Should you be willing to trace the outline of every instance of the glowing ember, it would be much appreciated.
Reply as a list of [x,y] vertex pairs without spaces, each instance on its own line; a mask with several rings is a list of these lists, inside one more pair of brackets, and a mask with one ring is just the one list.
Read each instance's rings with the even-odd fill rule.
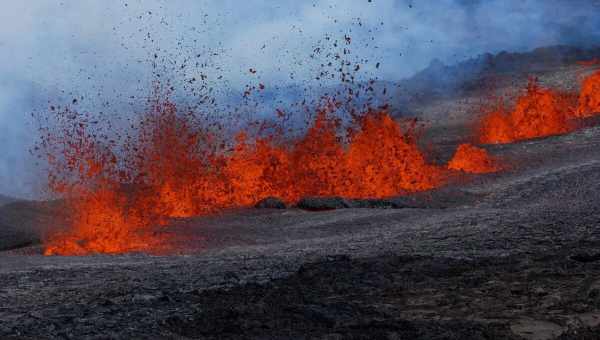
[[507,112],[501,104],[498,108],[486,114],[480,123],[479,130],[479,142],[484,143],[508,143],[516,141],[566,133],[576,128],[571,120],[574,115],[573,102],[572,96],[540,87],[535,80],[531,79],[525,93],[518,98],[514,110]]
[[64,123],[58,131],[47,131],[42,144],[50,162],[50,189],[66,198],[72,217],[70,228],[52,235],[45,242],[47,255],[78,255],[94,253],[118,253],[135,251],[162,252],[169,250],[169,240],[160,229],[168,218],[202,215],[238,207],[249,206],[268,196],[280,197],[290,203],[307,196],[383,197],[430,189],[443,184],[445,169],[429,164],[420,150],[411,128],[404,128],[384,112],[367,112],[345,139],[338,136],[338,121],[327,109],[319,111],[311,126],[301,138],[284,143],[274,143],[275,138],[257,138],[251,141],[244,132],[239,134],[233,147],[228,149],[227,143],[219,142],[196,121],[193,116],[178,113],[174,104],[154,102],[135,133],[135,138],[126,138],[123,145],[108,143],[87,130],[87,125],[79,121],[75,113],[59,114]]
[[458,146],[455,154],[448,164],[448,169],[478,174],[497,172],[502,169],[497,160],[490,156],[486,150],[469,144],[462,144]]
[[577,112],[577,116],[582,118],[600,114],[600,71],[596,71],[596,72],[589,76],[585,78],[582,84],[579,100]]

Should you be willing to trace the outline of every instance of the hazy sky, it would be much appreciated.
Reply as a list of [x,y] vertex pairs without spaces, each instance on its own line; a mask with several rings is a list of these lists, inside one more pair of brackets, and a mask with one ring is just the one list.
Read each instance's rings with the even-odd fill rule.
[[[310,60],[309,56],[326,35],[340,39],[346,34],[352,37],[353,54],[374,61],[363,66],[370,76],[393,80],[408,76],[426,66],[435,57],[449,63],[486,52],[505,50],[520,51],[551,44],[593,45],[600,43],[600,1],[570,0],[331,0],[315,1],[271,0],[161,0],[37,0],[33,1],[4,1],[0,14],[0,193],[23,195],[33,192],[36,182],[27,150],[34,140],[34,125],[29,117],[33,110],[40,110],[52,103],[64,102],[75,96],[86,96],[89,110],[108,101],[116,108],[147,91],[152,77],[150,61],[155,53],[180,62],[189,57],[210,64],[203,72],[233,89],[241,88],[255,77],[267,84],[281,84],[305,81],[314,77],[313,69],[319,62]],[[257,69],[257,75],[249,75],[248,68]],[[376,70],[374,62],[380,62],[382,66]]]

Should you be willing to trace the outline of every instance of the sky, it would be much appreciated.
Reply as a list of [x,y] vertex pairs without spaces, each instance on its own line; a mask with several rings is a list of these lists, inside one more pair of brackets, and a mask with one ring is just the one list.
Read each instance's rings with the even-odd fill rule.
[[[68,102],[75,98],[84,98],[85,109],[121,111],[136,108],[151,89],[151,84],[157,73],[167,79],[205,75],[214,86],[241,92],[246,84],[257,81],[267,84],[290,84],[312,82],[324,57],[311,58],[315,48],[325,46],[326,36],[334,40],[352,37],[352,53],[356,58],[369,60],[360,71],[370,77],[393,81],[407,77],[425,67],[435,58],[449,64],[486,52],[523,51],[546,45],[565,44],[581,46],[597,45],[600,41],[600,0],[395,0],[244,0],[38,0],[4,2],[0,11],[0,193],[26,197],[34,195],[44,181],[28,151],[36,140],[36,122],[31,117],[31,112],[42,112],[50,105]],[[178,64],[200,63],[179,71]]]

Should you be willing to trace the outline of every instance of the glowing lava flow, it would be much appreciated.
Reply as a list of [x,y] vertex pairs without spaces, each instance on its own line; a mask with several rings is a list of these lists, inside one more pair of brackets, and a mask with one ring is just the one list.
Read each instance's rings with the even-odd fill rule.
[[505,143],[571,132],[575,127],[572,119],[574,115],[574,102],[572,96],[539,86],[533,78],[529,83],[526,92],[518,98],[515,107],[512,111],[506,111],[502,105],[486,114],[479,124],[479,142],[486,144]]
[[502,169],[502,168],[497,160],[490,156],[486,150],[469,144],[462,144],[459,145],[455,154],[448,164],[448,169],[478,174],[498,172]]
[[596,72],[585,78],[582,84],[579,99],[577,112],[577,116],[581,118],[589,117],[600,114],[600,71],[596,71]]
[[446,169],[429,164],[419,148],[411,129],[405,129],[385,112],[367,112],[343,143],[339,137],[337,120],[325,110],[319,111],[311,126],[302,137],[287,143],[275,143],[273,138],[248,138],[246,133],[239,133],[233,148],[227,148],[190,116],[178,113],[175,104],[154,102],[135,132],[135,138],[126,138],[123,146],[106,142],[87,130],[88,125],[77,119],[76,113],[58,114],[63,121],[62,129],[47,131],[42,143],[51,166],[49,175],[50,189],[65,198],[71,215],[69,228],[50,235],[45,242],[45,255],[75,255],[140,251],[153,253],[169,251],[169,239],[160,227],[169,218],[203,215],[231,208],[248,206],[267,196],[277,196],[291,203],[305,196],[384,197],[434,188],[444,183]]

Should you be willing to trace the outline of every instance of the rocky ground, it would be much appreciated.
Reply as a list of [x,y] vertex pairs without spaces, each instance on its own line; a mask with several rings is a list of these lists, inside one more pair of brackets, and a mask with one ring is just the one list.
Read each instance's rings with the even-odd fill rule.
[[[41,257],[40,228],[56,210],[51,203],[13,202],[0,208],[0,326],[0,339],[380,339],[600,339],[600,125],[567,135],[487,148],[511,167],[501,174],[459,177],[457,183],[432,192],[380,202],[353,201],[334,210],[270,209],[245,209],[207,218],[174,220],[169,230],[180,239],[181,255],[171,256],[130,255],[75,257]],[[440,147],[439,159],[447,158],[449,151]],[[442,146],[458,139],[446,136]]]

